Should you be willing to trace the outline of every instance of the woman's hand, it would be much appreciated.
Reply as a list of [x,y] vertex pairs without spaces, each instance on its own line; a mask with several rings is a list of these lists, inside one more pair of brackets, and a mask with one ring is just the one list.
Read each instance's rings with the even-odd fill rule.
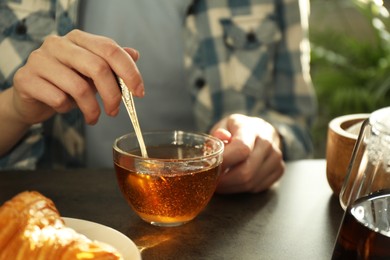
[[56,113],[65,113],[77,106],[83,113],[85,120],[88,124],[96,124],[101,112],[96,96],[96,92],[101,96],[105,111],[108,115],[115,116],[118,112],[121,99],[121,93],[114,76],[113,72],[122,78],[135,96],[144,96],[143,80],[135,63],[139,56],[136,50],[129,48],[123,48],[109,38],[90,34],[79,30],[74,30],[62,37],[56,36],[48,36],[40,48],[32,52],[27,61],[26,65],[19,69],[14,77],[13,104],[16,113],[21,121],[30,124],[44,121]]
[[223,172],[218,186],[216,192],[221,193],[229,193],[250,192],[254,193],[263,191],[271,187],[282,175],[285,168],[281,148],[281,140],[275,128],[267,122],[259,118],[237,114],[233,114],[223,119],[216,124],[211,131],[212,135],[219,138],[226,143],[223,158]]

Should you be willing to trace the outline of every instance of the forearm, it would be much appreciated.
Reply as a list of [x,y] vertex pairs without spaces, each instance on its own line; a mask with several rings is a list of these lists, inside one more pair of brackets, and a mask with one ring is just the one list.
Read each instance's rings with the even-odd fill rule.
[[4,155],[17,144],[26,133],[30,127],[30,125],[22,121],[14,109],[13,103],[13,88],[10,88],[0,93],[0,140],[0,157]]
[[262,112],[264,117],[277,129],[283,140],[284,156],[287,160],[299,159],[311,156],[313,151],[310,131],[312,124],[316,117],[317,113],[317,101],[315,91],[310,78],[310,46],[307,35],[308,31],[309,5],[309,1],[298,1],[291,3],[285,0],[285,6],[289,6],[289,8],[285,8],[281,14],[284,18],[283,33],[285,36],[279,47],[278,51],[279,55],[275,62],[275,75],[274,73],[275,91],[268,99],[272,105],[266,110]]

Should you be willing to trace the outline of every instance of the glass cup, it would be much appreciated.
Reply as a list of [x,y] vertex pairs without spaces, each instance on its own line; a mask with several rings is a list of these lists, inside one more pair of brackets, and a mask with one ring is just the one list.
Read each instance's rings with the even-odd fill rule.
[[163,226],[177,226],[185,223],[193,219],[205,208],[215,191],[221,171],[222,156],[224,148],[222,141],[209,135],[179,131],[169,132],[148,132],[143,135],[148,154],[147,158],[141,156],[139,145],[135,134],[126,134],[116,139],[113,146],[113,161],[120,190],[130,206],[143,220],[154,225]]
[[340,200],[341,206],[346,210],[341,224],[333,253],[332,259],[390,259],[390,143],[390,106],[376,111],[371,114],[368,119],[364,121],[354,148],[343,187],[340,193]]

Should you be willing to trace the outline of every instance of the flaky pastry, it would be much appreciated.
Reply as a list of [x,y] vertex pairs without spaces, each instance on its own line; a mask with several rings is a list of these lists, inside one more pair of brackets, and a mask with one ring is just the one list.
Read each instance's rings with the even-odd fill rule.
[[49,199],[38,192],[31,191],[27,191],[18,194],[10,200],[4,203],[0,208],[0,260],[19,259],[59,259],[63,260],[70,259],[123,259],[118,251],[111,246],[101,242],[91,240],[85,236],[66,226],[53,202]]

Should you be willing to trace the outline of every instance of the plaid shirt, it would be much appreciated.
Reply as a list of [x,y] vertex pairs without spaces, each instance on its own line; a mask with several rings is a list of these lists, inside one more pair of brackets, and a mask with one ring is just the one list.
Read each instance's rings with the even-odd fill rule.
[[[48,35],[63,35],[76,27],[78,0],[61,1],[57,0],[0,0],[0,91],[10,87],[16,70],[25,63],[29,54],[40,46]],[[85,165],[85,154],[84,127],[83,118],[79,110],[75,110],[67,114],[62,115],[58,114],[42,124],[34,125],[22,140],[5,156],[0,159],[0,169],[35,169],[38,164],[43,167],[77,167]]]
[[[310,80],[309,69],[310,49],[307,37],[309,1],[301,0],[195,0],[189,11],[186,21],[186,50],[185,63],[188,73],[190,90],[194,97],[194,110],[198,125],[201,130],[206,131],[218,120],[222,117],[233,113],[240,113],[265,119],[278,129],[283,141],[285,159],[297,159],[309,156],[312,151],[312,145],[309,130],[317,111],[317,100]],[[299,2],[307,4],[300,7]]]
[[[270,122],[277,128],[283,139],[285,159],[295,159],[307,157],[312,151],[309,129],[317,110],[316,98],[309,78],[309,45],[306,37],[308,12],[300,12],[299,2],[304,0],[195,0],[189,8],[185,21],[185,64],[188,74],[188,89],[193,97],[194,112],[199,131],[206,131],[223,116],[233,113],[238,113],[261,117]],[[31,51],[39,47],[45,37],[50,34],[64,35],[76,26],[77,0],[60,1],[52,0],[35,0],[34,7],[25,0],[0,0],[0,88],[4,89],[11,86],[14,73],[25,61]],[[84,124],[82,115],[77,109],[66,115],[57,115],[43,124],[34,126],[26,137],[7,155],[0,159],[0,168],[35,168],[37,164],[49,167],[77,167],[84,166],[85,158]]]

